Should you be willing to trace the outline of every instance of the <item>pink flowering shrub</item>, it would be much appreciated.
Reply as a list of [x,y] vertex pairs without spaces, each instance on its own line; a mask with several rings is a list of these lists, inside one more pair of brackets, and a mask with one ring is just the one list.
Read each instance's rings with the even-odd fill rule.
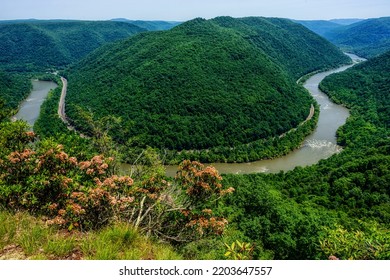
[[79,162],[76,158],[70,156],[63,151],[62,145],[50,143],[36,152],[29,149],[20,152],[13,152],[0,162],[0,203],[14,210],[23,209],[48,216],[48,224],[54,224],[71,229],[75,228],[84,229],[97,228],[109,222],[116,210],[124,207],[133,202],[132,191],[133,180],[127,176],[118,176],[109,174],[107,170],[113,159],[95,155],[90,161]]
[[[149,234],[157,235],[165,239],[183,242],[187,242],[208,234],[222,234],[227,224],[227,220],[215,213],[219,198],[234,191],[232,188],[224,189],[221,183],[222,178],[214,167],[205,167],[198,162],[184,161],[180,166],[175,181],[167,181],[159,172],[143,177],[136,182],[128,176],[120,176],[112,174],[114,158],[97,155],[86,161],[79,161],[65,152],[63,146],[48,140],[41,141],[35,150],[26,146],[21,149],[2,156],[0,160],[0,204],[12,210],[25,210],[44,216],[48,224],[71,230],[83,230],[96,229],[116,220],[126,221],[135,227]],[[26,135],[31,139],[35,135]]]
[[185,192],[187,201],[190,201],[187,207],[180,212],[185,218],[185,228],[192,232],[192,236],[202,236],[208,234],[214,234],[221,235],[223,232],[225,227],[228,223],[228,221],[222,217],[218,217],[217,213],[214,213],[213,208],[217,208],[218,200],[222,197],[235,191],[233,188],[224,189],[221,182],[222,178],[214,167],[210,166],[205,167],[204,165],[198,162],[186,160],[179,165],[179,169],[176,175],[176,179],[179,183],[181,187]]

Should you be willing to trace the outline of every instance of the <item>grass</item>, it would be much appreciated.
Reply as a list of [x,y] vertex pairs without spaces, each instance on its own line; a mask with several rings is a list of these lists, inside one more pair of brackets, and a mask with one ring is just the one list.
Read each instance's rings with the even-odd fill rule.
[[175,252],[171,246],[159,243],[141,234],[128,225],[123,223],[118,223],[105,228],[99,231],[86,233],[74,232],[68,232],[47,226],[42,220],[34,217],[26,213],[20,212],[14,214],[6,211],[0,211],[0,259],[80,259],[101,260],[150,259],[169,260],[182,258],[179,254]]

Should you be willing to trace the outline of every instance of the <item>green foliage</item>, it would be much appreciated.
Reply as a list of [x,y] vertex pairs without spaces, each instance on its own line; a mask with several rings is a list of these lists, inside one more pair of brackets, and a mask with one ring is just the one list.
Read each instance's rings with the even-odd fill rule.
[[0,153],[0,159],[1,159],[10,153],[16,151],[22,151],[31,140],[32,142],[35,138],[35,134],[32,132],[26,132],[29,128],[28,124],[23,121],[16,121],[12,123],[10,122],[0,122],[0,148],[1,146]]
[[224,182],[226,186],[235,185],[235,191],[233,195],[224,200],[224,210],[228,213],[227,217],[231,225],[241,231],[250,243],[254,243],[262,245],[254,248],[253,257],[255,259],[261,258],[264,250],[271,251],[271,255],[276,259],[315,259],[319,258],[319,254],[317,246],[321,227],[333,224],[337,216],[336,214],[321,208],[310,202],[302,203],[298,203],[292,199],[283,194],[274,175],[267,175],[258,174],[254,175],[224,175]]
[[19,72],[30,71],[43,70],[55,68],[61,68],[82,58],[95,49],[106,43],[125,38],[146,30],[128,23],[116,22],[54,21],[38,21],[25,23],[5,24],[0,24],[0,68]]
[[234,22],[232,18],[226,17],[219,17],[214,19],[219,25],[230,28],[240,33],[247,40],[266,53],[276,63],[285,69],[295,80],[308,73],[319,70],[335,67],[341,64],[347,64],[351,62],[349,58],[342,54],[340,50],[326,40],[314,33],[309,31],[301,25],[289,20],[278,18],[246,17]]
[[16,109],[21,101],[27,96],[30,91],[32,87],[31,83],[29,82],[29,78],[24,75],[8,73],[4,71],[0,70],[0,121],[10,114],[5,113],[4,110]]
[[328,77],[320,84],[322,90],[324,90],[331,98],[337,102],[342,102],[353,109],[355,113],[361,116],[374,125],[388,128],[390,125],[390,104],[388,96],[389,95],[390,69],[390,50],[379,57],[372,59],[353,68],[348,71]]
[[237,260],[248,260],[252,259],[251,255],[254,248],[253,247],[250,243],[242,242],[241,242],[237,240],[230,245],[229,245],[225,243],[226,248],[227,246],[227,251],[224,256],[228,259]]
[[303,139],[313,131],[317,124],[319,113],[319,108],[317,105],[315,111],[313,118],[310,120],[299,124],[297,128],[294,128],[287,132],[277,137],[270,137],[254,141],[247,144],[242,144],[231,147],[218,146],[210,148],[206,150],[190,150],[186,151],[164,150],[164,158],[168,164],[177,164],[186,159],[195,161],[206,162],[246,162],[255,161],[259,159],[269,159],[285,155],[293,149],[299,147],[301,144]]
[[368,58],[371,58],[384,53],[390,50],[390,17],[381,17],[383,18],[369,19],[335,29],[324,34],[325,37],[333,43],[342,48],[343,50],[355,53],[360,56]]
[[325,238],[320,241],[321,249],[326,256],[332,256],[340,259],[359,260],[390,260],[390,234],[389,229],[384,229],[380,227],[375,223],[366,223],[360,222],[359,227],[363,229],[349,230],[345,229],[344,227],[339,225],[334,228],[325,228]]

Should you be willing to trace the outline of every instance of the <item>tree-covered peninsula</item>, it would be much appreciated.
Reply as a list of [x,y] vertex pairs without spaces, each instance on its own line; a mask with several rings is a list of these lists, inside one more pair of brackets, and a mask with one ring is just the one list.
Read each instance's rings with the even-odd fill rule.
[[[164,32],[143,33],[123,41],[105,46],[70,68],[66,73],[69,83],[67,99],[67,113],[77,129],[90,134],[90,128],[83,120],[81,112],[89,111],[98,119],[110,115],[120,118],[122,129],[113,131],[112,136],[118,143],[125,144],[129,142],[139,147],[149,146],[163,150],[210,150],[217,147],[226,150],[262,139],[277,137],[293,128],[306,119],[314,101],[306,91],[295,82],[298,77],[309,72],[351,61],[328,42],[300,25],[284,19],[251,18],[237,19],[222,17],[211,20],[196,19]],[[241,161],[246,160],[235,156],[228,161]],[[227,161],[229,157],[224,156],[217,161]],[[296,147],[300,142],[286,145]]]

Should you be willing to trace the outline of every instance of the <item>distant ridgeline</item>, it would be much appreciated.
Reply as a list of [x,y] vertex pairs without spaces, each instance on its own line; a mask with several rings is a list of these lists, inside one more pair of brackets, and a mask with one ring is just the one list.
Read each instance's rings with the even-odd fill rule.
[[[278,136],[296,126],[306,118],[313,100],[305,90],[294,82],[301,76],[310,72],[351,62],[348,58],[329,42],[300,25],[289,20],[273,18],[252,18],[234,19],[227,16],[210,20],[196,19],[182,24],[168,31],[142,33],[125,40],[102,47],[77,64],[73,65],[66,73],[69,83],[67,99],[67,113],[78,129],[88,133],[88,126],[79,115],[80,108],[85,111],[90,110],[96,118],[112,115],[121,118],[121,129],[113,131],[112,135],[117,142],[123,144],[132,138],[132,144],[141,147],[151,146],[162,150],[167,149],[170,160],[188,156],[203,161],[246,161],[283,154],[296,147],[315,126],[306,127],[298,138],[280,145]],[[258,153],[252,148],[250,158],[247,144],[260,139],[269,141],[257,143],[262,151]],[[191,155],[182,152],[170,154],[181,150],[191,150]],[[279,150],[272,148],[264,151],[264,145],[271,147],[279,146]]]
[[40,71],[55,68],[62,68],[77,61],[85,56],[92,51],[106,43],[126,38],[132,35],[147,30],[126,22],[101,21],[90,22],[86,21],[59,21],[46,21],[4,22],[0,22],[0,69],[22,72],[31,71]]
[[329,21],[297,21],[300,23],[329,40],[331,42],[340,47],[343,51],[352,52],[363,57],[370,58],[381,54],[390,50],[390,17],[382,17],[384,18],[379,18],[363,20],[355,22],[353,20],[351,24],[340,25],[335,22]]
[[181,24],[181,22],[171,21],[153,21],[135,20],[131,20],[120,18],[116,18],[118,19],[112,19],[112,21],[114,21],[125,22],[130,23],[145,29],[149,31],[153,31],[168,30],[180,24]]

